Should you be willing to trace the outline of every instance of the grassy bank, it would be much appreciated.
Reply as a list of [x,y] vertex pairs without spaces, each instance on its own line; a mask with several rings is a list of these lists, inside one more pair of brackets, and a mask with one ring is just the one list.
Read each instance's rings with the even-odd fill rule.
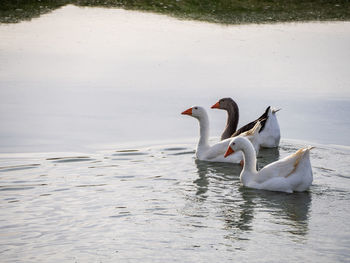
[[213,22],[230,24],[249,23],[262,23],[296,21],[350,20],[350,0],[157,0],[67,0],[0,0],[0,23],[14,23],[32,18],[51,11],[67,4],[73,4],[79,6],[106,7],[116,7],[131,10],[137,10],[148,11],[170,15],[184,19],[192,19]]

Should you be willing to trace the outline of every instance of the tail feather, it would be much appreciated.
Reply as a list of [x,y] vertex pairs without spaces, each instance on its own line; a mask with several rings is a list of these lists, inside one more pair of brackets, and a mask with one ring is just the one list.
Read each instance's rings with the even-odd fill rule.
[[310,147],[310,146],[306,148],[302,148],[300,149],[291,156],[291,158],[296,157],[295,161],[294,162],[294,167],[292,171],[285,176],[286,177],[287,177],[294,173],[298,166],[302,158],[306,152],[316,147]]
[[252,128],[249,130],[241,134],[244,136],[253,136],[258,133],[262,126],[261,127],[261,122],[259,121],[257,121],[253,128]]

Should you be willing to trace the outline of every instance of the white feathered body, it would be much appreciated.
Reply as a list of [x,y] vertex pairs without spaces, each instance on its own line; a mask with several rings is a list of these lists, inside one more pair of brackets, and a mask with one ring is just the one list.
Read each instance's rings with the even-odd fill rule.
[[219,142],[211,146],[207,146],[197,145],[196,154],[196,158],[200,160],[214,162],[224,162],[235,163],[239,163],[243,160],[243,156],[242,152],[237,152],[225,158],[224,155],[231,140],[231,138],[230,138]]
[[313,179],[313,175],[310,160],[310,148],[304,148],[299,150],[295,153],[280,160],[266,166],[255,174],[249,174],[249,172],[243,170],[241,174],[241,180],[245,186],[258,189],[291,193],[295,191],[299,192],[306,191],[311,186]]
[[260,144],[261,147],[270,148],[278,147],[280,140],[281,135],[280,134],[280,129],[276,114],[273,109],[270,109],[268,115],[265,125],[264,129],[259,133],[261,145]]
[[[181,114],[186,114],[191,116],[195,118],[199,121],[200,131],[200,136],[196,151],[196,158],[200,160],[214,162],[221,162],[240,163],[243,159],[243,154],[240,152],[233,154],[227,158],[224,157],[224,155],[230,142],[233,138],[229,138],[219,142],[212,145],[209,144],[209,119],[205,109],[199,106],[193,106]],[[254,146],[253,146],[257,154],[260,148],[259,131],[261,127],[261,123],[258,121],[252,129],[241,134],[238,137],[244,136],[248,138]]]

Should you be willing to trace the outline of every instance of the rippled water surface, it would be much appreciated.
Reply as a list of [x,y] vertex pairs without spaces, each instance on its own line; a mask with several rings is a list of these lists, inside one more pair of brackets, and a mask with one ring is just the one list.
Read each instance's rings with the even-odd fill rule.
[[[348,262],[350,257],[350,143],[349,139],[350,85],[349,63],[350,59],[350,23],[324,23],[224,26],[177,20],[163,16],[113,9],[66,7],[28,22],[0,26],[0,262],[311,262]],[[209,109],[220,97],[233,96],[240,108],[240,126],[260,115],[268,105],[282,108],[278,115],[283,141],[278,149],[262,149],[258,157],[259,168],[306,145],[317,146],[310,154],[315,179],[308,193],[288,194],[253,190],[241,186],[239,179],[240,167],[232,164],[209,163],[195,160],[193,156],[198,133],[196,120],[180,115],[182,111],[195,104],[207,107],[210,119],[212,142],[216,141],[225,124],[225,112]]]
[[[248,260],[254,262],[306,261],[310,259],[322,262],[345,262],[349,259],[350,239],[348,224],[350,219],[349,148],[334,148],[317,144],[311,155],[315,181],[308,193],[288,194],[252,190],[242,187],[239,181],[239,165],[202,162],[193,158],[193,144],[169,144],[149,147],[100,152],[87,155],[68,153],[0,155],[1,196],[0,235],[2,261],[11,262],[50,262],[67,261],[90,262],[122,260],[154,262],[178,261],[183,262],[208,262]],[[260,167],[293,151],[303,143],[284,141],[279,150],[262,150],[259,159]]]

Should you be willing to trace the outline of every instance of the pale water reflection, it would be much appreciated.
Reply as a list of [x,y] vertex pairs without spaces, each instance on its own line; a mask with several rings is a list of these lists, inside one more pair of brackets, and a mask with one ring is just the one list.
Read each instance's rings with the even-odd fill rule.
[[[181,21],[164,16],[115,9],[85,8],[67,6],[31,21],[12,25],[0,25],[0,121],[2,125],[0,132],[0,152],[67,151],[93,151],[124,142],[144,142],[174,139],[192,138],[196,131],[192,120],[184,119],[179,113],[193,104],[201,105],[208,108],[220,98],[230,96],[236,100],[240,108],[240,126],[261,115],[268,104],[283,108],[279,115],[283,138],[303,139],[314,142],[350,145],[347,134],[350,126],[348,115],[350,108],[350,76],[348,72],[350,57],[350,22],[225,26],[189,21]],[[224,112],[209,110],[213,136],[218,136],[223,128],[225,120]]]

